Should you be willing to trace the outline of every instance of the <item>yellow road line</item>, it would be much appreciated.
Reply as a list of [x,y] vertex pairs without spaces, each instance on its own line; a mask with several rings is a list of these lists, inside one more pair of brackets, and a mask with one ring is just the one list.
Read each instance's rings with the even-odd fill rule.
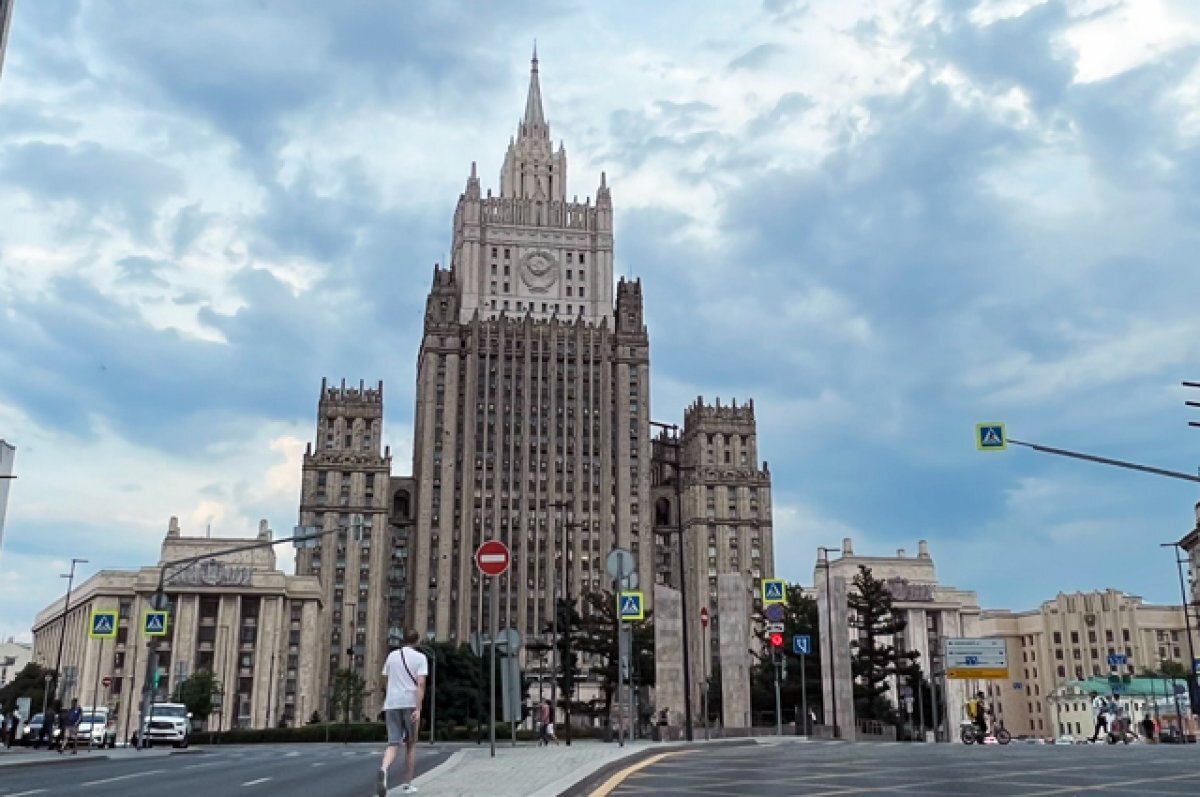
[[601,785],[590,793],[589,797],[607,797],[629,776],[642,769],[653,765],[671,756],[685,754],[685,751],[656,754],[650,757],[617,772]]

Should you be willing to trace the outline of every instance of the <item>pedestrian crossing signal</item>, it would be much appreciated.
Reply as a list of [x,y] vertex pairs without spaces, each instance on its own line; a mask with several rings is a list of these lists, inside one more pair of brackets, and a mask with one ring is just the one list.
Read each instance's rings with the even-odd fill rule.
[[644,597],[642,593],[637,591],[624,591],[619,594],[618,601],[618,613],[620,621],[639,621],[644,620]]
[[777,604],[781,604],[786,603],[786,582],[781,579],[764,579],[762,582],[762,601],[764,605]]
[[976,442],[978,450],[987,451],[1002,451],[1007,449],[1007,438],[1004,424],[996,422],[976,424]]
[[143,623],[143,631],[146,636],[167,636],[168,614],[166,611],[148,611],[144,614]]
[[118,616],[116,611],[93,611],[90,618],[89,631],[90,638],[114,638],[117,634],[117,620]]

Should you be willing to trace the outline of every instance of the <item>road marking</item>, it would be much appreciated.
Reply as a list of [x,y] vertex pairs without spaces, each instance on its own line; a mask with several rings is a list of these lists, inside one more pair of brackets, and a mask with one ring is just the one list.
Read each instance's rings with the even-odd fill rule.
[[207,762],[205,763],[201,763],[188,765],[183,768],[185,769],[194,769],[213,766],[216,766],[218,762]]
[[625,779],[644,768],[651,766],[665,759],[675,755],[687,755],[687,751],[680,753],[663,753],[652,756],[617,772],[601,785],[590,793],[589,797],[608,797]]
[[323,766],[323,762],[316,762],[311,764],[312,767],[316,767]]
[[12,794],[5,797],[28,797],[32,795],[43,793],[48,790],[44,789],[37,789]]
[[85,787],[120,781],[130,779],[148,776],[161,773],[165,771],[160,769],[134,773],[86,782],[79,785]]
[[300,755],[300,753],[296,751],[292,751],[285,754],[284,757],[296,757]]
[[270,777],[265,777],[243,783],[242,786],[246,787],[255,785],[269,781],[273,778]]

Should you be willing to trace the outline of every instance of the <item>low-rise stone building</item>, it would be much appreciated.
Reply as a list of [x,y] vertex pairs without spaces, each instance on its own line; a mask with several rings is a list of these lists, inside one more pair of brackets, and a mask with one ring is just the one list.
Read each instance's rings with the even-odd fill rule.
[[[62,640],[62,671],[57,697],[65,702],[77,697],[83,705],[107,705],[116,715],[118,738],[127,740],[137,726],[140,701],[145,680],[149,638],[141,632],[144,614],[150,609],[163,564],[199,557],[197,563],[168,572],[165,587],[170,612],[167,633],[159,645],[157,700],[168,700],[178,686],[200,668],[212,671],[223,689],[219,708],[199,726],[222,730],[303,723],[314,711],[327,717],[329,696],[321,692],[316,668],[321,590],[316,577],[288,575],[277,568],[274,549],[267,547],[220,555],[221,550],[271,540],[272,533],[264,519],[255,538],[182,537],[177,519],[171,518],[158,565],[132,570],[102,570],[71,591],[69,605],[65,595],[38,613],[33,628],[34,659],[53,669]],[[118,625],[113,640],[89,637],[89,617],[98,609],[118,612]]]

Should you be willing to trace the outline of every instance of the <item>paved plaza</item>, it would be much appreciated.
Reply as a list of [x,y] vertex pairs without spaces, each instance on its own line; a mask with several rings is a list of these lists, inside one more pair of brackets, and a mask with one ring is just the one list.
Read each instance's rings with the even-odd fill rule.
[[1200,745],[1070,746],[1023,745],[972,747],[953,745],[809,743],[788,740],[741,747],[721,747],[674,752],[629,774],[609,791],[593,790],[593,797],[683,797],[836,797],[840,795],[884,795],[1033,797],[1043,795],[1116,794],[1149,797],[1200,794]]

